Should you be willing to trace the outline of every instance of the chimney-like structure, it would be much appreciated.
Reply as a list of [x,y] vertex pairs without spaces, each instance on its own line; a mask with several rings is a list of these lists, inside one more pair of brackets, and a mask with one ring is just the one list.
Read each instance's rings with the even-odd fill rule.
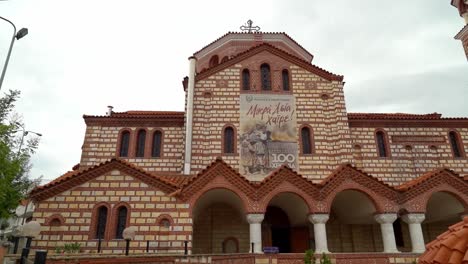
[[113,106],[107,106],[108,110],[106,114],[107,116],[111,116],[113,111]]
[[459,15],[465,20],[465,25],[462,29],[455,37],[455,39],[459,40],[463,43],[462,44],[468,61],[468,0],[452,0],[451,2],[452,6],[456,7],[459,11]]
[[196,65],[197,59],[193,56],[189,58],[189,67],[188,84],[187,95],[186,118],[186,122],[185,126],[186,130],[185,135],[185,150],[184,165],[183,174],[189,175],[191,171],[192,144],[192,133],[193,111],[193,103],[194,97],[195,79]]

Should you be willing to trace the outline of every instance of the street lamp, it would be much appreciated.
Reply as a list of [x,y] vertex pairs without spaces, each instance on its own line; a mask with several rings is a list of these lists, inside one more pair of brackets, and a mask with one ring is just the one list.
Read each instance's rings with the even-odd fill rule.
[[21,127],[23,133],[22,134],[19,147],[16,155],[16,159],[18,158],[21,151],[22,146],[24,141],[24,137],[28,135],[30,133],[34,134],[40,137],[43,135],[40,133],[28,130],[25,130],[24,126],[21,123],[17,122],[16,122],[14,123],[20,127]]
[[14,31],[12,37],[10,45],[5,62],[0,79],[0,91],[2,86],[2,85],[6,71],[11,53],[15,39],[15,38],[18,40],[22,38],[28,34],[28,30],[27,28],[23,28],[16,32],[16,28],[14,24],[10,21],[0,16],[0,20],[1,19],[9,23],[13,26]]

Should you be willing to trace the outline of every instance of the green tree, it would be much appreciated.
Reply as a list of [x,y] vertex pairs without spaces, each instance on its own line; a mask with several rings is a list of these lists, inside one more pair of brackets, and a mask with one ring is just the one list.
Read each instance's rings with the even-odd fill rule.
[[31,156],[37,148],[39,141],[38,137],[28,137],[28,140],[24,137],[27,133],[20,117],[14,111],[15,102],[19,97],[20,91],[10,91],[0,99],[0,219],[7,218],[12,214],[19,203],[28,193],[37,181],[34,181],[29,178],[29,171],[31,167],[30,160]]

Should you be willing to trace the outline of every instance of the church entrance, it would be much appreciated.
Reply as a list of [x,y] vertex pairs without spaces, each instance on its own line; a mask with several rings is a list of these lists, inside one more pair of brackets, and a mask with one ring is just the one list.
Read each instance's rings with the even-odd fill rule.
[[302,199],[298,195],[291,193],[281,193],[274,197],[270,202],[266,210],[264,219],[262,223],[262,243],[264,247],[276,247],[279,249],[279,253],[302,253],[310,247],[309,242],[310,238],[309,229],[309,224],[307,219],[308,207]]
[[290,242],[291,234],[289,220],[287,215],[281,208],[273,206],[268,206],[265,216],[264,222],[262,224],[262,230],[265,235],[264,244],[265,246],[269,246],[278,247],[280,253],[291,253]]

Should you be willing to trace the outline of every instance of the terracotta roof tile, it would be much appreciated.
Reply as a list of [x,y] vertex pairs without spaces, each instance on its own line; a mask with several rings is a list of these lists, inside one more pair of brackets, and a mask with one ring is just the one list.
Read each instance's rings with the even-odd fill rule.
[[247,58],[251,54],[256,54],[262,51],[267,50],[277,55],[289,60],[306,69],[326,79],[330,80],[343,81],[344,76],[334,74],[305,60],[267,43],[262,43],[247,50],[239,53],[226,61],[214,66],[205,69],[198,73],[196,80],[201,80],[214,73],[232,65],[243,59]]
[[426,245],[426,252],[419,257],[419,264],[468,264],[468,217],[465,217],[464,220],[450,227],[449,230],[440,235],[433,241]]
[[468,120],[468,118],[462,117],[442,117],[442,114],[438,113],[421,114],[399,113],[348,113],[348,120],[360,120],[364,119],[369,120],[383,120],[381,119],[390,120]]
[[215,43],[229,35],[238,34],[244,34],[242,35],[249,34],[269,34],[280,35],[284,35],[306,52],[313,58],[313,55],[308,51],[301,45],[291,37],[287,34],[284,32],[260,32],[256,33],[240,32],[228,32],[212,42],[208,44],[193,54],[194,56],[201,52],[201,51]]
[[184,118],[184,112],[178,111],[156,111],[134,110],[130,110],[132,111],[120,112],[112,112],[112,116],[103,115],[105,116],[93,115],[86,115],[82,116],[86,119],[87,118],[156,118],[154,117],[161,118]]
[[444,172],[447,172],[451,174],[456,174],[455,172],[447,168],[440,168],[427,172],[420,176],[412,180],[406,182],[400,185],[395,187],[395,189],[405,191],[411,188],[413,188],[435,176]]

